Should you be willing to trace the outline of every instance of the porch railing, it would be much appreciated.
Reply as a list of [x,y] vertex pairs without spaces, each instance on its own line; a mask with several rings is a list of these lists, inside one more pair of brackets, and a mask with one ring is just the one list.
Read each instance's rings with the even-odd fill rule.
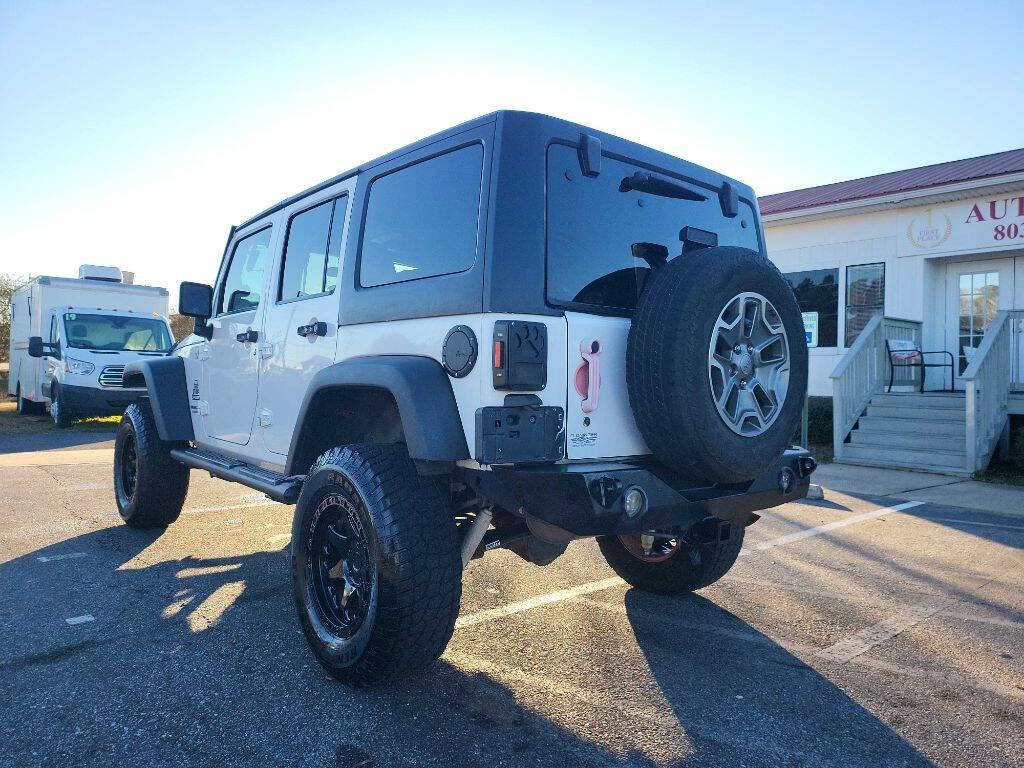
[[1024,310],[1008,311],[1011,333],[1010,349],[1011,361],[1010,367],[1011,379],[1010,388],[1014,391],[1024,391]]
[[[921,322],[916,321],[875,315],[867,324],[831,374],[833,382],[833,424],[834,454],[837,459],[842,457],[844,441],[875,393],[880,392],[888,382],[890,373],[885,344],[886,339],[905,339],[921,343]],[[898,383],[909,383],[901,379]]]
[[1006,422],[1008,398],[1014,366],[1019,366],[1019,318],[1022,313],[999,311],[987,330],[962,377],[966,395],[966,442],[967,470],[974,472],[984,469],[996,446]]

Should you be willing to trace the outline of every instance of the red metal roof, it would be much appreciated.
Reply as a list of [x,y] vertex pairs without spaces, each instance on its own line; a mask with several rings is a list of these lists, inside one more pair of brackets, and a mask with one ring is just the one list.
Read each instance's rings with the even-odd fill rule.
[[758,198],[762,215],[792,211],[864,199],[1019,172],[1024,172],[1024,148],[982,156],[947,162],[765,196]]

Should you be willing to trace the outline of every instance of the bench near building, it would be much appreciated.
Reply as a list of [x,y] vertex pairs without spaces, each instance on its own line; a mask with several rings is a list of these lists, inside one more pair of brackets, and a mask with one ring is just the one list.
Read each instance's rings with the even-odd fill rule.
[[[760,202],[768,254],[791,281],[805,317],[810,346],[809,395],[833,397],[835,454],[838,461],[969,474],[984,468],[1007,434],[1008,414],[1024,414],[1024,148],[1000,153],[761,197]],[[923,360],[936,367],[890,366],[887,340],[926,351]],[[921,360],[903,350],[901,363]],[[925,394],[918,394],[923,372]]]

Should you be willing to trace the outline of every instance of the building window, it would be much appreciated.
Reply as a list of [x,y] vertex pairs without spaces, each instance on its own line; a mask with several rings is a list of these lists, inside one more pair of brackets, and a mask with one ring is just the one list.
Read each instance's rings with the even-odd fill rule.
[[371,183],[365,219],[359,271],[361,287],[371,287],[468,270],[476,261],[483,158],[483,146],[474,144],[415,164],[376,179]]
[[851,346],[865,326],[874,316],[884,314],[885,276],[885,263],[870,264],[847,267],[846,299],[845,347]]
[[815,312],[818,316],[818,347],[837,347],[838,289],[838,269],[824,269],[789,273],[785,274],[795,293],[801,312],[806,313]]
[[959,321],[958,370],[961,375],[970,363],[976,348],[980,345],[985,332],[998,310],[999,272],[980,272],[969,274],[962,274],[959,278]]

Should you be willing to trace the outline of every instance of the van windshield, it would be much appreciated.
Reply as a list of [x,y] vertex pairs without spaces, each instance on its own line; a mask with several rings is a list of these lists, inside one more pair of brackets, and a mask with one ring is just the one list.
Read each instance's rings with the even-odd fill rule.
[[65,313],[64,320],[67,346],[73,348],[110,351],[166,352],[170,350],[172,341],[165,322],[157,318],[71,313]]
[[594,178],[582,175],[576,148],[554,143],[547,150],[547,303],[593,313],[631,315],[653,264],[679,256],[683,248],[679,232],[688,227],[716,237],[718,245],[734,245],[760,251],[755,212],[746,201],[739,200],[738,215],[729,219],[723,213],[717,191],[668,177],[615,157],[603,156],[600,173]]

